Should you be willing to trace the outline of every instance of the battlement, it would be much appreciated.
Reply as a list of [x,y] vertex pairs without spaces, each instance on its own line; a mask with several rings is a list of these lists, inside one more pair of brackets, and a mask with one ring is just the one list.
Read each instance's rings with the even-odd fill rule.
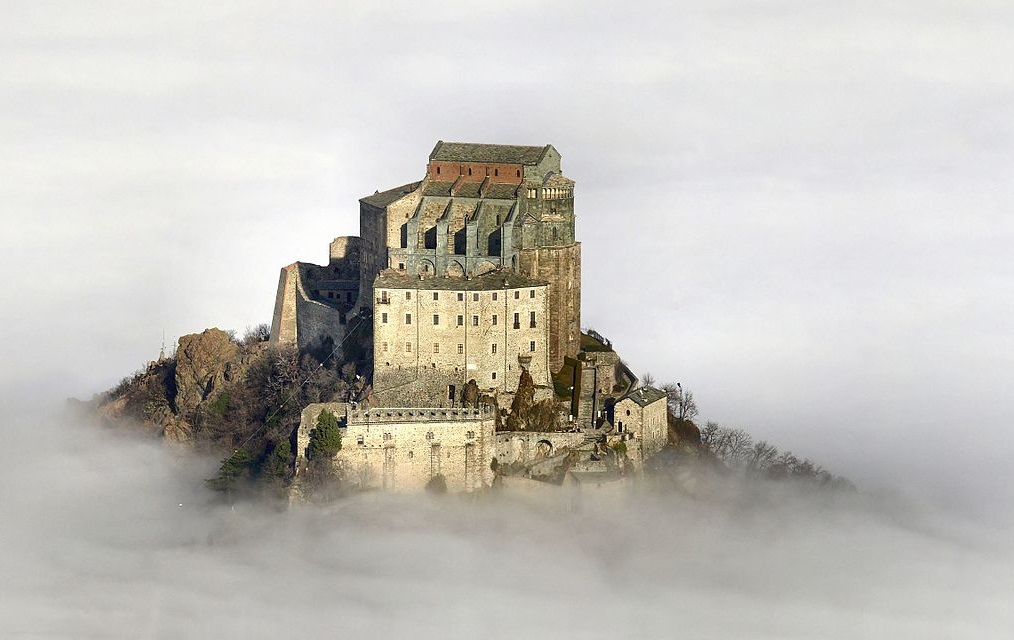
[[495,410],[491,407],[479,408],[377,408],[365,410],[351,410],[348,414],[348,423],[357,425],[384,424],[410,422],[414,423],[437,422],[472,422],[493,419]]

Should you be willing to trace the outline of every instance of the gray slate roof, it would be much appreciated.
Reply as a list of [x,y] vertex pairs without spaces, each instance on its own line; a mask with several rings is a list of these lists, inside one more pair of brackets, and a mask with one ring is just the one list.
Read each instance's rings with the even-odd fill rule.
[[429,157],[430,160],[458,162],[482,162],[533,165],[538,163],[551,145],[539,146],[525,146],[450,142],[438,141]]
[[374,283],[375,289],[408,289],[431,290],[477,291],[546,286],[547,282],[528,278],[508,270],[501,269],[479,276],[474,276],[470,278],[458,277],[428,277],[421,279],[417,276],[413,276],[389,269],[381,272],[377,277]]
[[421,183],[417,181],[368,196],[360,199],[359,201],[375,207],[383,208],[414,191],[419,187]]
[[629,399],[642,407],[649,405],[667,396],[664,391],[653,387],[647,386],[634,389],[620,400]]

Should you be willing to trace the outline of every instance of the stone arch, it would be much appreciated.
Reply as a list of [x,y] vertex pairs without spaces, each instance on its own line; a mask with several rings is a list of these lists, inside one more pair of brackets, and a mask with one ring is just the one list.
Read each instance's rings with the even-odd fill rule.
[[464,276],[465,272],[464,268],[460,262],[456,260],[452,260],[448,262],[445,272],[445,275],[451,277],[460,277]]
[[490,272],[496,270],[496,266],[492,261],[484,260],[479,262],[474,269],[474,275],[482,275]]
[[416,274],[423,276],[431,276],[436,275],[435,267],[431,261],[427,259],[423,259],[418,261],[416,268]]
[[536,458],[546,458],[552,456],[553,447],[552,443],[546,439],[542,439],[537,442],[536,447]]

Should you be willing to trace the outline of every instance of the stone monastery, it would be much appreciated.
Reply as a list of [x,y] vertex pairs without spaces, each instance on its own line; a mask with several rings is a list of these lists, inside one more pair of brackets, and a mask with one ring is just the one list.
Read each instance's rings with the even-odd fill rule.
[[327,266],[296,262],[281,270],[271,329],[271,342],[295,344],[301,349],[340,347],[351,333],[372,324],[373,395],[367,403],[306,406],[299,432],[299,456],[304,454],[310,430],[322,409],[333,411],[342,423],[343,447],[336,460],[345,477],[364,488],[417,491],[439,476],[451,491],[473,491],[499,483],[567,482],[602,487],[641,470],[644,460],[663,447],[668,437],[666,398],[661,390],[639,386],[603,336],[581,330],[581,246],[575,237],[575,182],[562,174],[560,153],[553,147],[438,142],[430,153],[423,179],[360,199],[360,236],[333,239]]

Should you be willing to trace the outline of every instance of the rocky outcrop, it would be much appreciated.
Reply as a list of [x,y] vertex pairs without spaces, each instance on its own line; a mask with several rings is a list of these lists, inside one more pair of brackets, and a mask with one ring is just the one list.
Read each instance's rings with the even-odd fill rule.
[[176,392],[173,404],[177,415],[187,416],[191,414],[197,405],[237,376],[240,365],[240,348],[225,331],[217,328],[210,328],[201,333],[181,336],[176,353],[175,382]]

